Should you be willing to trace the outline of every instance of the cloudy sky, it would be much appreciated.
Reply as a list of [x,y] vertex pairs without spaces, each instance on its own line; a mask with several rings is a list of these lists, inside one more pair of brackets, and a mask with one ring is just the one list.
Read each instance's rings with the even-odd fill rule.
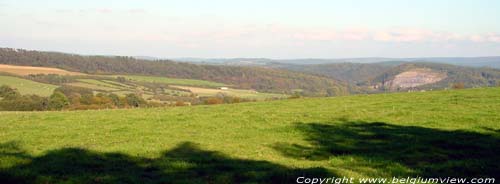
[[55,0],[0,0],[0,47],[8,47],[67,52],[85,54],[167,57],[165,58],[190,57],[230,58],[236,57],[299,58],[389,57],[472,56],[487,56],[500,55],[500,1],[492,0],[325,0],[156,0],[91,0],[81,1]]

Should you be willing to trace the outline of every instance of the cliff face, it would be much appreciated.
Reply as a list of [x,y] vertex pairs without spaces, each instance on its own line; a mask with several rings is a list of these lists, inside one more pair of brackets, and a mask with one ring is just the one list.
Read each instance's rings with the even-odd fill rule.
[[446,78],[447,77],[446,73],[437,72],[427,68],[415,68],[417,69],[412,69],[401,73],[395,76],[392,80],[388,81],[385,85],[391,89],[390,90],[411,88],[434,83],[438,82]]

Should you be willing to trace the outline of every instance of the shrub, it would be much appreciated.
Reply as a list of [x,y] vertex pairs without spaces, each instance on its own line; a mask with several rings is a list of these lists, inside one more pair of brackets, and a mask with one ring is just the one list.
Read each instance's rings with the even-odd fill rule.
[[6,85],[2,85],[1,87],[0,85],[0,97],[4,98],[5,99],[11,99],[16,98],[22,95],[16,90],[18,89],[12,88]]
[[49,101],[49,109],[56,110],[60,110],[69,105],[69,101],[68,99],[63,93],[56,91],[50,96]]
[[205,101],[205,104],[211,105],[216,104],[221,104],[223,103],[223,99],[218,98],[214,97],[209,97],[211,98],[207,98]]
[[142,98],[135,94],[131,93],[132,94],[127,94],[125,98],[128,105],[132,107],[139,107],[144,105],[148,103]]

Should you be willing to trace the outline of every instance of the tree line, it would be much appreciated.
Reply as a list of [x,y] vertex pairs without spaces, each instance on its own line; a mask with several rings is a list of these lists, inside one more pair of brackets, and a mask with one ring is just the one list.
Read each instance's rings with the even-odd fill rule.
[[[251,102],[256,100],[246,99],[224,95],[222,93],[212,97],[190,98],[192,97],[170,99],[172,103],[164,103],[144,100],[140,95],[132,93],[121,96],[111,93],[100,93],[94,94],[94,91],[89,89],[65,85],[62,86],[54,90],[53,94],[48,97],[44,97],[36,95],[23,95],[16,89],[3,84],[0,88],[0,111],[46,111],[69,110],[109,109],[126,108],[141,108],[154,107],[175,106],[198,105],[209,105],[235,103]],[[167,95],[164,100],[169,100]]]
[[4,85],[0,86],[0,87],[0,110],[7,111],[37,111],[60,110],[74,110],[95,109],[118,108],[148,107],[157,105],[158,104],[149,103],[145,100],[137,95],[132,93],[125,96],[120,96],[111,93],[107,94],[101,93],[94,95],[93,91],[83,88],[67,86],[63,86],[56,89],[50,97],[43,97],[36,95],[21,95],[17,89]]

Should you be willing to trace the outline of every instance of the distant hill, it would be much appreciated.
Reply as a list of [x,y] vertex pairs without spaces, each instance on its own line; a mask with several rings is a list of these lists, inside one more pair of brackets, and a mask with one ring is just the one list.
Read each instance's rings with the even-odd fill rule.
[[373,92],[406,90],[441,89],[449,88],[454,84],[462,84],[467,88],[475,87],[494,86],[500,82],[500,70],[486,67],[467,67],[440,63],[418,62],[394,61],[371,63],[339,63],[311,65],[297,65],[287,64],[275,65],[275,67],[296,71],[325,76],[340,80],[350,84],[358,92]]
[[488,67],[500,69],[500,56],[493,56],[489,57],[433,57],[411,58],[385,58],[381,57],[363,58],[351,58],[329,59],[277,59],[255,58],[243,58],[221,59],[186,58],[173,59],[177,61],[223,65],[266,66],[287,65],[313,65],[328,64],[351,63],[394,63],[417,62],[428,62],[450,64],[462,66],[479,67]]
[[69,71],[86,73],[91,74],[130,74],[160,76],[175,78],[195,79],[213,81],[227,84],[246,89],[253,89],[264,92],[291,93],[295,91],[300,91],[306,95],[327,95],[346,94],[347,88],[342,83],[330,78],[297,72],[279,69],[256,67],[224,66],[195,64],[176,62],[168,60],[149,60],[137,59],[132,57],[112,56],[86,56],[53,52],[30,51],[21,49],[0,48],[0,64],[28,66],[55,67]]
[[404,61],[417,62],[419,61],[424,62],[430,62],[437,63],[450,64],[462,66],[479,67],[487,67],[496,68],[500,69],[500,57],[498,56],[493,56],[491,57],[454,57],[432,58],[421,58],[407,59]]

